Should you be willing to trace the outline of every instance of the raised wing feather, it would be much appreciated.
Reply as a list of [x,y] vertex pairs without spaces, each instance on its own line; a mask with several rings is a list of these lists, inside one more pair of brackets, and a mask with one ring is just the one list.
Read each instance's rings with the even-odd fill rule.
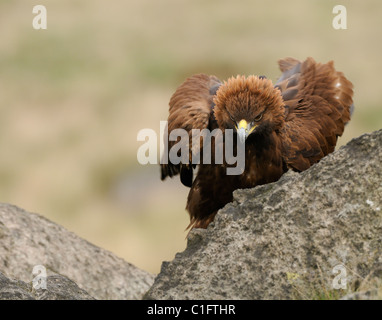
[[[171,162],[161,165],[161,179],[164,180],[167,176],[171,177],[179,173],[183,184],[190,187],[192,185],[193,173],[193,167],[190,165],[192,154],[201,153],[202,150],[192,150],[191,145],[191,129],[205,129],[210,128],[211,124],[212,111],[214,106],[213,97],[221,83],[219,79],[214,76],[199,74],[190,77],[178,88],[171,98],[169,104],[168,130],[169,134],[173,129],[183,129],[188,132],[190,139],[187,146],[189,150],[189,163],[172,164]],[[168,148],[167,153],[171,148],[177,141],[168,141]]]
[[332,61],[326,64],[316,63],[313,58],[309,58],[303,62],[290,58],[278,61],[283,74],[274,86],[280,89],[286,106],[285,123],[284,127],[280,133],[282,138],[283,158],[288,167],[301,171],[306,169],[334,150],[338,136],[342,135],[345,125],[350,119],[350,113],[353,106],[352,95],[353,97],[352,83],[346,79],[342,73],[335,70]]

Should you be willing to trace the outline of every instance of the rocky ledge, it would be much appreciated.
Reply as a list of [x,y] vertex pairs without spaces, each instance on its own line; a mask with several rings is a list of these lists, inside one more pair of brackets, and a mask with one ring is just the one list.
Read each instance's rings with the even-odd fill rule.
[[[303,173],[288,171],[278,182],[234,192],[234,201],[219,211],[213,223],[206,229],[194,229],[189,233],[187,248],[170,262],[163,262],[161,271],[154,280],[154,276],[129,264],[111,253],[91,244],[72,233],[40,216],[6,204],[0,204],[0,299],[142,299],[256,299],[382,299],[382,130],[354,139]],[[42,283],[39,278],[46,270],[47,276]]]
[[[71,232],[39,215],[25,211],[15,206],[6,204],[0,204],[0,299],[22,299],[26,298],[47,299],[83,299],[87,298],[104,299],[140,299],[153,283],[154,275],[139,269],[108,251],[98,247],[90,243]],[[46,292],[40,282],[36,281],[33,287],[33,280],[46,276]],[[37,292],[34,288],[40,288]]]
[[[186,251],[177,254],[173,261],[163,263],[161,272],[144,298],[150,299],[334,299],[344,297],[355,299],[361,297],[382,299],[382,130],[354,139],[303,173],[289,171],[277,182],[254,188],[234,191],[234,201],[219,211],[213,223],[206,230],[194,229],[189,235]],[[356,292],[369,294],[352,294]]]

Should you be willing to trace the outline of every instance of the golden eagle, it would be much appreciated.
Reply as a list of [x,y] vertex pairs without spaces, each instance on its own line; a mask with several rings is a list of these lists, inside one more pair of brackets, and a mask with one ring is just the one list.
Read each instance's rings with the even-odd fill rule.
[[[325,64],[318,63],[311,56],[302,62],[292,58],[286,58],[279,61],[281,76],[275,84],[264,76],[236,76],[222,82],[216,77],[202,74],[192,76],[179,86],[169,101],[168,132],[177,129],[185,129],[189,134],[191,140],[191,129],[207,129],[212,130],[218,128],[223,131],[231,128],[245,142],[245,169],[241,175],[226,175],[226,163],[200,164],[194,179],[195,164],[190,163],[192,155],[203,150],[193,150],[189,143],[190,158],[180,163],[161,164],[161,179],[179,174],[183,184],[191,188],[188,197],[186,208],[190,215],[190,228],[206,228],[213,219],[219,209],[233,200],[233,191],[240,188],[247,188],[276,181],[289,169],[300,172],[307,169],[326,155],[334,151],[338,136],[342,135],[345,124],[349,121],[353,107],[353,87],[351,82],[345,78],[342,72],[336,71],[332,61]],[[171,141],[166,137],[169,149],[178,141]]]

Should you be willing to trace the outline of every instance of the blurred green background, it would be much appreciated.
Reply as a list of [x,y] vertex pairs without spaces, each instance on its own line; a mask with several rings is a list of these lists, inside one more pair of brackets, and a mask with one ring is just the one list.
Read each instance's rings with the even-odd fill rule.
[[[263,74],[276,81],[279,74],[276,62],[280,57],[291,56],[301,59],[311,56],[322,63],[334,59],[336,68],[342,71],[354,83],[356,111],[339,144],[344,144],[354,137],[382,127],[382,88],[378,79],[382,73],[381,53],[382,49],[382,1],[343,0],[340,4],[333,0],[288,1],[164,0],[104,1],[90,0],[40,1],[0,0],[0,201],[11,203],[43,215],[96,244],[113,252],[139,267],[157,273],[163,260],[172,260],[176,252],[184,250],[188,215],[184,209],[188,190],[177,180],[160,182],[158,165],[140,166],[135,155],[141,143],[136,140],[139,129],[150,128],[159,131],[159,120],[166,120],[170,96],[185,77],[201,72],[215,75],[222,79],[239,74]],[[48,29],[39,31],[32,28],[32,7],[38,4],[45,5],[48,12]],[[348,30],[334,30],[332,26],[333,8],[337,3],[347,7]]]

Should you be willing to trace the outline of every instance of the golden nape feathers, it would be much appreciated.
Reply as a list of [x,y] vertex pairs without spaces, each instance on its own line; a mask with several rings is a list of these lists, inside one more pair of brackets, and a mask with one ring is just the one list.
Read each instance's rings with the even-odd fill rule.
[[[289,169],[302,172],[334,150],[338,136],[342,135],[345,125],[350,119],[353,102],[352,84],[342,73],[335,70],[333,62],[323,64],[315,62],[313,58],[307,58],[303,63],[293,58],[286,58],[279,61],[279,66],[282,74],[275,84],[263,76],[241,76],[233,77],[222,83],[217,77],[201,74],[190,77],[178,88],[171,98],[168,121],[168,132],[178,129],[183,129],[189,139],[185,145],[190,153],[180,161],[171,161],[161,165],[162,179],[180,174],[182,183],[190,188],[186,207],[190,215],[190,227],[206,228],[213,219],[219,209],[232,200],[233,190],[240,188],[248,188],[278,180]],[[206,153],[208,147],[213,155],[221,143],[227,149],[229,128],[233,133],[233,152],[239,156],[240,141],[245,141],[243,172],[231,175],[227,174],[227,162],[193,162],[193,155]],[[224,140],[212,139],[208,145],[193,145],[191,141],[196,129],[223,132]],[[171,154],[171,150],[179,141],[166,138],[168,146],[166,157]],[[193,171],[198,164],[198,171],[195,178]]]

